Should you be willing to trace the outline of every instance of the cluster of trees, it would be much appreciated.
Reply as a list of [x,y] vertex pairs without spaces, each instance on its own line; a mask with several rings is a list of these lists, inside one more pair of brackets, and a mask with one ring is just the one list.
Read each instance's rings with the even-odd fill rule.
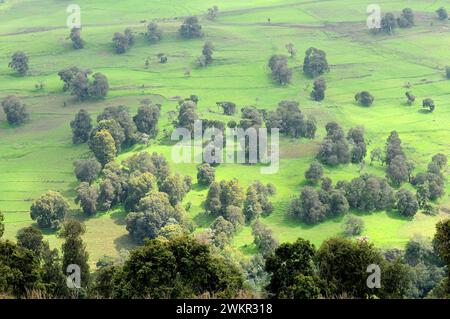
[[18,97],[14,96],[7,96],[1,103],[3,110],[6,115],[7,120],[10,126],[17,126],[22,124],[29,118],[29,114],[25,105]]
[[288,58],[284,55],[273,55],[270,59],[268,63],[268,65],[271,70],[272,74],[272,79],[282,85],[284,85],[290,83],[292,76],[292,71],[288,66]]
[[274,194],[276,190],[272,184],[264,185],[258,181],[249,186],[245,195],[242,188],[237,180],[233,179],[228,181],[214,182],[210,185],[205,203],[205,210],[210,214],[216,218],[211,226],[210,235],[210,240],[215,246],[222,247],[230,241],[236,230],[246,223],[249,224],[261,216],[265,216],[271,213],[273,209],[272,204],[269,200],[268,197]]
[[412,178],[411,183],[417,188],[416,195],[419,207],[427,213],[434,213],[434,208],[430,202],[435,200],[443,196],[445,192],[445,180],[444,173],[447,166],[447,158],[444,154],[438,153],[432,157],[431,161],[428,165],[427,172],[420,172]]
[[[220,298],[229,298],[237,296],[240,291],[244,289],[242,272],[236,264],[211,251],[208,246],[188,237],[180,236],[169,239],[163,237],[146,241],[144,245],[134,249],[125,261],[110,261],[98,263],[98,270],[91,276],[88,261],[89,257],[81,237],[85,231],[84,225],[74,220],[68,220],[64,224],[59,235],[63,240],[60,255],[57,249],[50,249],[48,242],[43,240],[42,232],[36,228],[30,227],[19,230],[16,243],[0,240],[0,292],[4,295],[19,298],[131,298],[190,298],[211,295]],[[81,276],[80,287],[68,288],[66,277],[73,269],[68,268],[69,264],[80,266]]]
[[[122,162],[122,166],[114,162],[108,162],[101,171],[101,164],[94,159],[79,160],[74,163],[76,177],[81,182],[76,191],[77,195],[75,201],[87,215],[93,215],[99,210],[107,210],[121,203],[128,214],[126,220],[128,231],[136,242],[142,242],[147,238],[155,238],[161,233],[176,228],[183,233],[187,232],[192,228],[186,217],[181,202],[186,194],[190,191],[192,183],[191,177],[187,176],[183,178],[178,175],[171,175],[167,161],[163,156],[155,153],[140,152],[133,155]],[[94,185],[93,182],[98,178],[100,173],[100,178]]]
[[80,100],[86,100],[90,98],[96,99],[100,99],[105,98],[109,90],[109,85],[107,77],[101,73],[94,73],[91,80],[89,76],[92,72],[89,70],[84,70],[77,67],[69,67],[69,68],[61,70],[58,74],[60,78],[64,83],[63,90],[66,91],[70,90],[71,94],[75,96]]
[[197,60],[197,64],[201,67],[205,67],[212,63],[213,59],[212,57],[214,50],[214,45],[212,44],[213,43],[209,41],[205,43],[202,50],[202,54]]
[[136,114],[132,119],[126,106],[106,107],[103,112],[97,116],[97,124],[93,129],[92,120],[88,112],[82,109],[76,114],[74,119],[70,124],[72,131],[72,140],[74,144],[84,143],[89,141],[89,146],[95,157],[103,166],[114,159],[124,146],[130,146],[134,144],[145,137],[146,140],[156,137],[158,130],[157,126],[160,115],[160,104],[153,104],[148,101],[143,101]]
[[279,245],[279,243],[274,237],[271,229],[262,223],[259,218],[252,224],[252,234],[254,238],[254,243],[255,245],[263,256],[266,256],[273,252]]
[[[354,241],[343,238],[332,238],[324,241],[318,250],[310,242],[300,238],[292,244],[282,244],[272,253],[265,258],[265,271],[270,279],[266,289],[268,296],[274,298],[289,298],[302,299],[325,298],[381,298],[385,299],[418,298],[448,298],[450,292],[448,272],[444,266],[450,264],[450,250],[448,245],[450,238],[450,219],[438,223],[436,227],[437,232],[433,241],[434,245],[421,238],[413,238],[407,243],[405,251],[394,249],[386,251],[381,251],[365,240]],[[372,289],[366,284],[369,274],[368,265],[377,265],[380,269],[380,288]]]
[[377,31],[387,33],[392,35],[396,27],[404,28],[408,28],[414,26],[414,14],[411,8],[404,8],[401,13],[397,19],[393,13],[386,13],[381,20],[380,27]]
[[197,181],[199,185],[208,186],[215,181],[215,169],[208,163],[202,163],[204,164],[200,164],[197,168]]
[[112,40],[114,44],[115,53],[122,54],[129,50],[132,45],[134,45],[135,41],[135,37],[133,32],[131,28],[126,28],[128,29],[125,29],[124,33],[118,32],[115,33]]
[[299,108],[299,103],[295,101],[282,101],[278,104],[278,108],[274,111],[269,112],[266,116],[265,122],[268,129],[277,128],[284,134],[295,138],[302,137],[311,139],[315,137],[316,129],[317,129],[315,120],[312,118],[306,119]]
[[364,159],[367,153],[367,149],[364,134],[364,129],[361,127],[356,127],[349,130],[347,137],[346,138],[343,130],[337,122],[329,122],[326,126],[327,135],[321,143],[318,151],[317,158],[321,163],[332,166],[340,164],[345,164],[350,162],[355,163],[361,163]]
[[[67,220],[64,224],[58,236],[64,240],[61,248],[62,256],[60,256],[58,250],[50,248],[48,242],[43,240],[43,236],[41,231],[31,226],[19,230],[16,237],[17,243],[9,241],[0,240],[0,273],[2,280],[0,280],[0,291],[4,294],[18,298],[68,298],[85,295],[87,286],[89,282],[89,274],[88,255],[81,237],[84,232],[84,226],[77,221]],[[68,289],[66,283],[67,267],[72,264],[76,264],[80,267],[82,286],[76,294]]]

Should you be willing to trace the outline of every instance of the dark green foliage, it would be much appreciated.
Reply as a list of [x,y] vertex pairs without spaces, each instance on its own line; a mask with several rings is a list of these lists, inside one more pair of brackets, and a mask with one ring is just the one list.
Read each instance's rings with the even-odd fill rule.
[[66,91],[70,89],[70,85],[75,76],[80,73],[86,77],[92,72],[89,70],[84,70],[79,68],[75,66],[74,66],[62,70],[58,72],[58,75],[63,82],[64,82],[63,91]]
[[265,269],[270,274],[270,282],[266,288],[270,297],[281,299],[289,298],[302,299],[312,299],[320,297],[319,281],[314,272],[314,267],[313,260],[315,252],[315,247],[308,241],[299,238],[297,241],[291,244],[285,243],[280,245],[273,253],[266,257]]
[[148,134],[151,138],[157,137],[158,129],[158,122],[160,115],[160,105],[156,105],[150,104],[152,105],[144,105],[139,108],[137,114],[133,118],[133,120],[136,125],[137,129],[139,132]]
[[225,115],[230,115],[230,116],[235,114],[236,112],[236,104],[232,102],[216,102],[216,105],[222,108]]
[[315,121],[305,120],[304,116],[299,108],[299,103],[295,101],[287,101],[287,100],[279,102],[278,107],[275,112],[269,112],[265,120],[267,129],[279,129],[281,133],[297,138],[299,137],[314,138],[316,129]]
[[93,76],[93,80],[89,87],[89,94],[91,98],[97,99],[101,99],[105,98],[108,93],[109,89],[109,84],[106,76],[100,73],[95,73]]
[[192,17],[187,17],[184,21],[179,30],[181,37],[188,39],[202,37],[203,33],[202,32],[202,26],[200,25],[197,17],[191,16]]
[[247,224],[262,215],[268,216],[272,212],[273,208],[272,204],[267,197],[270,195],[268,187],[264,185],[261,182],[257,181],[248,187],[244,204],[244,208],[243,210],[245,217]]
[[194,127],[194,123],[197,119],[198,121],[197,107],[196,103],[190,100],[186,101],[184,101],[180,103],[178,116],[177,121],[174,122],[174,125],[178,128],[184,128],[190,131],[191,132],[193,132]]
[[242,114],[239,126],[245,130],[252,127],[253,128],[257,129],[261,127],[262,123],[262,117],[260,112],[256,107],[252,106],[248,106],[241,109]]
[[[385,262],[379,252],[370,244],[364,241],[355,242],[348,239],[338,238],[333,238],[323,242],[320,248],[317,252],[316,257],[320,278],[325,281],[327,297],[335,297],[344,296],[356,298],[367,298],[368,296],[375,295],[387,297],[401,298],[406,292],[408,285],[404,285],[408,282],[407,274],[403,272],[395,272],[390,269],[392,265]],[[371,289],[365,284],[369,274],[365,271],[370,264],[380,265],[382,275],[386,272],[385,276],[381,275],[381,290],[376,290]],[[394,275],[398,275],[397,279]]]
[[164,156],[156,153],[149,154],[149,153],[144,151],[136,153],[124,160],[122,163],[124,171],[129,174],[140,172],[141,173],[149,172],[155,176],[159,185],[170,175],[170,171],[168,163]]
[[404,8],[402,11],[401,15],[398,19],[397,17],[397,23],[400,28],[408,28],[413,26],[414,24],[414,14],[411,8]]
[[364,128],[362,127],[356,127],[350,129],[347,136],[347,139],[352,146],[351,155],[351,162],[354,163],[359,163],[363,162],[367,154],[367,149],[366,142],[364,136]]
[[76,28],[76,27],[71,29],[70,38],[72,42],[74,50],[75,49],[80,49],[84,48],[85,42],[81,37],[81,28]]
[[60,193],[52,191],[48,191],[39,198],[32,203],[30,210],[30,215],[32,219],[36,221],[40,228],[58,228],[60,224],[64,219],[69,210],[69,205],[64,197]]
[[362,234],[365,228],[363,219],[359,217],[353,216],[348,216],[348,217],[345,222],[344,227],[344,232],[346,236],[357,236]]
[[197,166],[197,180],[199,185],[209,186],[215,179],[215,169],[207,163],[204,163]]
[[405,93],[405,95],[407,98],[407,103],[408,105],[412,105],[414,102],[416,98],[414,94],[411,92],[409,91]]
[[423,108],[428,108],[430,112],[433,112],[434,111],[436,106],[435,105],[434,101],[430,98],[427,98],[423,100],[422,105]]
[[323,168],[321,164],[317,162],[312,162],[314,163],[311,163],[307,171],[305,171],[305,177],[309,182],[313,184],[317,184],[321,179],[323,176]]
[[344,133],[341,127],[335,122],[330,122],[326,125],[327,135],[322,142],[320,146],[319,151],[317,155],[318,160],[324,164],[328,165],[333,166],[340,164],[345,164],[349,162],[351,158],[348,142],[346,141]]
[[243,282],[242,275],[234,264],[218,256],[212,254],[207,246],[187,237],[183,237],[169,241],[149,240],[144,245],[132,251],[129,260],[125,262],[123,269],[115,275],[117,281],[113,296],[117,298],[192,298],[206,293],[221,298],[231,298],[242,288]]
[[307,186],[302,189],[300,196],[292,201],[289,207],[289,215],[298,218],[304,222],[310,224],[315,224],[322,221],[326,219],[327,211],[327,206],[321,200],[319,196],[319,192],[315,189],[311,187]]
[[185,218],[182,211],[177,207],[175,208],[170,204],[168,195],[166,193],[154,191],[150,191],[146,196],[141,199],[137,208],[137,212],[129,213],[126,220],[126,227],[133,239],[137,242],[142,243],[147,238],[155,238],[157,235],[159,230],[168,224],[177,223],[184,223]]
[[374,98],[372,94],[367,91],[361,91],[355,95],[355,101],[362,105],[363,106],[370,106],[373,104]]
[[275,239],[271,230],[257,219],[252,226],[252,234],[254,238],[254,242],[256,246],[261,253],[261,254],[265,256],[273,252],[279,245],[277,240]]
[[224,246],[230,242],[235,231],[234,225],[223,217],[219,215],[214,221],[211,226],[212,241],[213,245],[214,245],[222,249],[224,248]]
[[39,261],[33,252],[7,240],[8,241],[0,241],[0,291],[7,294],[10,294],[18,298],[25,297],[28,292],[34,289],[39,289],[40,284],[39,267]]
[[288,66],[288,64],[287,57],[283,55],[273,55],[270,59],[268,65],[272,72],[272,79],[282,85],[284,85],[290,83],[292,76],[292,71]]
[[227,221],[231,222],[236,230],[245,223],[245,217],[241,208],[236,206],[231,205],[226,208],[226,211],[224,217]]
[[394,206],[395,200],[394,192],[385,179],[372,175],[364,174],[359,177],[355,178],[349,183],[345,183],[344,189],[346,197],[351,208],[357,209],[361,211],[366,212],[381,210],[390,210]]
[[242,189],[237,179],[227,181],[223,180],[219,183],[214,181],[210,186],[205,204],[205,209],[212,214],[216,216],[225,215],[227,207],[232,206],[241,207],[244,200],[244,194]]
[[78,221],[74,220],[67,220],[64,224],[59,236],[65,240],[62,245],[62,249],[63,259],[62,261],[63,271],[65,271],[69,265],[74,264],[79,266],[81,271],[81,287],[86,288],[89,284],[90,276],[88,260],[89,256],[86,250],[86,246],[83,241],[81,237],[86,231],[84,224]]
[[400,156],[405,157],[401,144],[401,141],[397,132],[396,131],[392,131],[386,142],[386,151],[385,162],[389,165],[393,159],[397,156]]
[[29,115],[25,105],[20,99],[15,96],[7,96],[2,102],[1,104],[6,115],[7,120],[10,125],[15,126],[23,124],[29,117]]
[[17,243],[19,246],[29,250],[34,253],[36,257],[40,258],[44,243],[43,242],[43,237],[42,232],[32,226],[28,226],[30,227],[23,228],[19,230],[16,237],[17,239]]
[[[88,99],[89,97],[89,83],[88,74],[84,72],[79,72],[75,74],[74,74],[71,79],[68,88],[70,88],[71,92],[72,95],[76,96],[77,99],[83,101]],[[66,82],[65,85],[66,87]]]
[[91,118],[89,114],[86,110],[82,109],[75,115],[74,121],[73,119],[70,124],[72,131],[72,143],[77,144],[84,143],[88,141],[91,130],[92,129]]
[[131,29],[127,28],[128,29],[125,29],[124,33],[116,32],[114,35],[113,39],[115,51],[116,53],[121,54],[125,53],[134,43],[135,39],[133,33]]
[[151,42],[157,42],[161,40],[163,35],[163,33],[161,29],[159,28],[157,24],[152,22],[153,23],[149,23],[147,27],[147,31],[146,35],[147,39]]
[[445,70],[446,72],[446,78],[449,79],[450,79],[450,66],[446,66]]
[[190,188],[190,186],[186,184],[185,180],[178,175],[173,175],[166,178],[162,183],[159,190],[168,194],[170,203],[174,206],[181,202]]
[[311,47],[305,52],[305,56],[303,66],[303,70],[305,74],[312,77],[316,77],[330,71],[325,52],[317,48]]
[[448,19],[448,15],[447,11],[444,7],[440,7],[437,11],[436,9],[436,13],[437,15],[439,20],[446,20]]
[[212,56],[215,48],[214,47],[212,43],[212,42],[209,41],[205,43],[202,50],[202,55],[198,58],[197,62],[201,67],[205,67],[212,63],[213,59]]
[[313,86],[313,90],[311,93],[311,98],[316,101],[320,101],[324,100],[325,96],[325,92],[326,88],[327,88],[325,79],[322,77],[321,77],[314,81]]
[[97,132],[91,138],[89,142],[89,146],[91,150],[94,154],[97,160],[104,166],[115,158],[117,151],[115,141],[111,135],[108,130],[101,130]]
[[124,201],[124,207],[126,211],[133,211],[137,209],[141,199],[147,195],[150,191],[156,189],[156,180],[154,176],[149,172],[145,172],[138,175],[131,176],[127,184],[127,193],[126,197]]
[[450,266],[450,219],[446,219],[437,223],[436,228],[436,233],[434,239],[434,243],[435,249],[441,258],[445,263],[447,265],[446,294],[450,296],[450,273],[448,269]]
[[130,115],[127,107],[123,105],[117,106],[110,106],[105,108],[102,113],[97,116],[97,122],[104,120],[115,120],[120,126],[123,130],[125,136],[124,145],[129,146],[134,145],[135,141],[134,135],[136,130],[136,127]]
[[399,214],[406,217],[413,217],[417,212],[419,208],[419,205],[415,195],[411,192],[407,190],[403,189],[401,189],[396,193],[397,205],[396,204],[397,208]]
[[28,63],[28,59],[27,55],[23,52],[19,51],[13,54],[9,63],[8,66],[13,69],[21,75],[23,76],[27,74],[29,69]]
[[84,213],[88,215],[92,215],[96,213],[97,209],[97,204],[99,193],[95,186],[90,186],[87,182],[82,182],[76,190],[77,195],[75,199],[75,203],[80,205]]
[[116,152],[114,155],[117,155],[121,151],[122,145],[125,141],[125,134],[123,128],[113,119],[109,119],[107,120],[103,120],[99,121],[96,127],[91,131],[90,135],[90,139],[89,143],[91,144],[96,134],[102,131],[106,131],[110,134],[114,141]]
[[84,160],[76,160],[74,163],[75,170],[75,175],[78,181],[82,182],[86,182],[90,184],[97,179],[97,177],[101,170],[101,165],[96,159],[92,158]]
[[380,27],[380,31],[385,32],[383,33],[393,34],[394,31],[397,26],[397,21],[395,17],[392,13],[386,13],[382,19],[381,20]]
[[400,186],[404,182],[408,181],[414,167],[413,162],[409,161],[402,155],[398,155],[392,159],[389,164],[387,168],[387,175],[392,183],[397,186]]

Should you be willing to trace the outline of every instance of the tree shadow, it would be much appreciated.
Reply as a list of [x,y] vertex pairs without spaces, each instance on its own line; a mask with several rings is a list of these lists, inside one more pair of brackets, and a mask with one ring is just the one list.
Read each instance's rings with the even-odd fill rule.
[[418,113],[425,114],[431,114],[432,112],[430,110],[426,109],[420,109],[419,108]]
[[130,250],[135,247],[137,246],[137,245],[128,234],[126,234],[119,237],[118,237],[114,240],[114,244],[116,251],[120,251],[122,249]]

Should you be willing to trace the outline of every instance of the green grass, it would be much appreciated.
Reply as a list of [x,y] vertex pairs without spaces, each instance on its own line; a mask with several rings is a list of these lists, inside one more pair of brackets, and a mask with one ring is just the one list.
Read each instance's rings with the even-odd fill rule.
[[[366,8],[371,1],[362,0],[306,1],[275,0],[225,1],[218,4],[222,13],[216,21],[207,21],[204,16],[207,8],[215,4],[201,0],[145,1],[132,0],[119,2],[80,0],[83,27],[82,36],[88,43],[83,50],[73,50],[67,38],[69,31],[65,26],[67,3],[54,0],[7,0],[0,8],[0,98],[14,93],[23,98],[31,113],[31,121],[22,127],[10,128],[0,111],[0,208],[6,215],[6,238],[14,238],[17,230],[30,224],[29,209],[32,200],[49,189],[58,190],[73,201],[76,184],[72,166],[74,160],[89,155],[87,145],[72,146],[69,122],[81,107],[95,116],[106,106],[125,104],[134,114],[141,99],[148,97],[163,105],[159,129],[170,128],[167,113],[177,107],[173,97],[195,94],[200,97],[199,110],[201,117],[229,120],[218,113],[215,101],[230,100],[241,106],[253,105],[270,110],[282,99],[299,100],[303,113],[316,116],[320,127],[316,140],[309,142],[282,138],[280,172],[274,175],[261,175],[258,166],[222,164],[217,170],[217,179],[238,178],[245,187],[256,179],[277,185],[277,195],[272,198],[275,212],[264,220],[280,241],[292,241],[299,237],[307,238],[317,246],[326,238],[342,233],[342,219],[331,220],[312,227],[287,219],[285,213],[289,200],[298,194],[304,182],[303,173],[314,157],[314,150],[324,135],[323,125],[330,120],[337,120],[345,129],[362,124],[366,129],[370,149],[382,147],[390,131],[397,129],[409,157],[415,161],[417,172],[425,169],[432,155],[440,151],[450,157],[450,122],[449,83],[444,77],[444,66],[450,64],[450,24],[434,20],[434,11],[441,6],[450,6],[450,1],[385,1],[380,3],[382,10],[399,12],[403,7],[410,7],[417,13],[416,27],[397,31],[394,36],[372,35],[365,29]],[[399,219],[394,213],[377,212],[362,215],[366,225],[365,235],[380,247],[402,247],[416,232],[431,238],[437,220],[445,215],[444,211],[436,218],[419,214],[412,220]],[[117,255],[119,249],[133,246],[123,224],[123,212],[113,211],[85,220],[87,231],[85,237],[92,264],[103,255]],[[63,91],[57,72],[72,64],[106,74],[112,87],[105,101],[78,103]],[[331,71],[326,77],[328,85],[325,102],[317,103],[309,99],[312,81],[301,73],[303,53],[310,46],[322,47],[327,53]],[[156,19],[165,32],[163,42],[149,45],[141,36],[130,51],[122,55],[113,54],[111,42],[112,34],[131,26],[138,32],[145,31],[145,24],[139,21]],[[299,54],[288,63],[295,69],[292,83],[285,87],[276,86],[270,79],[266,65],[269,57],[275,53],[287,54],[284,45],[292,41]],[[205,39],[181,40],[176,31],[183,17],[190,14],[199,15],[205,32]],[[211,219],[203,215],[202,203],[207,190],[195,187],[183,201],[194,204],[188,214],[198,225],[197,231],[209,226]],[[228,249],[247,258],[256,252],[249,227],[245,227],[237,233]],[[29,55],[31,76],[17,77],[7,66],[11,53],[20,49]],[[195,62],[206,38],[215,44],[214,63],[206,69],[197,69]],[[326,175],[335,180],[353,178],[359,174],[359,166],[350,165],[326,170]],[[377,99],[372,107],[364,108],[354,104],[353,95],[360,90],[369,90]],[[432,97],[438,106],[433,114],[421,113],[420,103],[424,97]],[[195,177],[195,164],[171,164],[172,171]],[[171,148],[167,143],[155,142],[148,150],[162,153],[170,160]],[[405,84],[409,82],[418,100],[414,106],[405,105]],[[384,167],[366,165],[363,171],[385,176]],[[156,53],[165,52],[170,60],[166,65],[157,63]],[[438,205],[450,207],[450,187]],[[46,236],[55,247],[60,243],[54,233]],[[120,155],[118,161],[141,148],[136,147]],[[38,81],[45,84],[44,90],[37,91],[34,86]],[[147,71],[143,65],[146,58],[150,59],[150,67]],[[186,68],[191,68],[191,77],[183,76]]]

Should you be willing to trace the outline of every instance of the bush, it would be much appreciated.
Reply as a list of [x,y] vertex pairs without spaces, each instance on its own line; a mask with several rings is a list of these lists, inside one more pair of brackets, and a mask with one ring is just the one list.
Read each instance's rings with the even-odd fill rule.
[[345,222],[344,227],[344,232],[346,236],[357,236],[362,234],[365,228],[363,219],[355,216],[348,216],[348,217]]

